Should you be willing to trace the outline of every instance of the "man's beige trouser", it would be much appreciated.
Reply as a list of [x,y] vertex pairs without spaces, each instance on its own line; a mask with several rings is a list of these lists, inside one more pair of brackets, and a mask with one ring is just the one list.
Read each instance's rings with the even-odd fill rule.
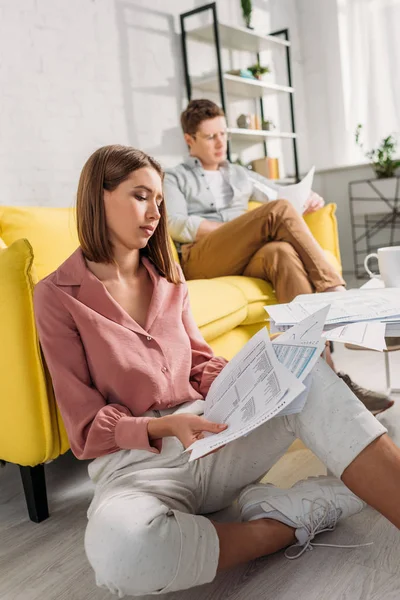
[[241,275],[260,278],[269,281],[275,290],[278,301],[282,303],[290,302],[296,295],[315,292],[322,292],[331,287],[346,284],[341,276],[328,261],[323,251],[312,235],[303,219],[287,200],[278,200],[269,202],[223,225],[194,243],[182,246],[182,266],[186,279],[199,279],[233,275]]

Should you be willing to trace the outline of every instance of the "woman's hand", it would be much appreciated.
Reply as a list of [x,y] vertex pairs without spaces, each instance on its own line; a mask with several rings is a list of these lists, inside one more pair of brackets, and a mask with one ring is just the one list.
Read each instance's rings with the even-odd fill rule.
[[186,413],[168,416],[171,434],[178,438],[186,449],[193,443],[198,440],[204,438],[203,432],[219,433],[223,431],[227,428],[227,424],[220,424],[214,423],[200,416]]

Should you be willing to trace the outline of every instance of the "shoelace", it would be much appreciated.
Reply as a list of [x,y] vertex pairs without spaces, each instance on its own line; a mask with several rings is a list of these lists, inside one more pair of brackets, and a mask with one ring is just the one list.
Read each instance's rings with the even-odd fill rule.
[[[314,546],[342,548],[356,548],[373,545],[373,542],[353,545],[326,544],[322,543],[313,543],[312,541],[317,534],[334,530],[337,524],[338,519],[341,513],[340,509],[336,508],[333,503],[324,499],[312,501],[310,513],[310,521],[308,522],[304,519],[299,518],[297,523],[305,529],[308,534],[308,540],[300,547],[300,543],[294,544],[287,548],[285,552],[285,557],[290,560],[297,559],[307,551],[313,550]],[[321,502],[325,503],[321,516],[319,518],[315,513],[321,509]],[[294,548],[300,548],[296,554],[290,555],[290,551]]]

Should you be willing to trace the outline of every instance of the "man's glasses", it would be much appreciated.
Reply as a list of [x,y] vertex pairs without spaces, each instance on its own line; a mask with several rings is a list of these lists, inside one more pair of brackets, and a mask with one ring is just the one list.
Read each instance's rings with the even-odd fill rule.
[[222,131],[214,134],[210,134],[208,135],[197,133],[199,134],[192,134],[192,136],[195,140],[196,136],[197,136],[201,139],[209,143],[211,143],[215,142],[219,138],[223,141],[229,141],[231,138],[231,134],[226,131]]

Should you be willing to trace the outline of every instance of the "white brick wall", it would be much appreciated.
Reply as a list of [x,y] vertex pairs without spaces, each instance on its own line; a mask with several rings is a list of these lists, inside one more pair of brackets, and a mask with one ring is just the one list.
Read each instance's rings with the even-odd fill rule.
[[43,204],[68,206],[73,202],[79,171],[87,155],[98,146],[113,141],[124,143],[128,141],[122,94],[118,52],[118,42],[113,2],[84,0],[19,0],[12,2],[1,0],[0,7],[0,157],[1,203],[24,204]]
[[[70,206],[74,201],[79,174],[85,160],[93,150],[102,145],[112,143],[128,143],[150,152],[166,166],[180,161],[185,150],[179,126],[179,115],[186,102],[181,55],[178,14],[204,4],[205,0],[64,0],[0,0],[0,204]],[[286,26],[290,15],[290,25],[295,28],[294,0],[274,1],[256,3],[257,26],[264,17],[265,28]],[[243,25],[239,0],[218,0],[219,19],[230,23]],[[301,68],[297,41],[293,53],[295,60],[295,82],[301,89]],[[297,110],[299,127],[304,132],[305,124],[298,104]],[[301,150],[300,155],[305,169],[308,165],[305,153]],[[207,56],[202,45],[201,62]],[[280,6],[281,10],[269,12],[270,8]]]

